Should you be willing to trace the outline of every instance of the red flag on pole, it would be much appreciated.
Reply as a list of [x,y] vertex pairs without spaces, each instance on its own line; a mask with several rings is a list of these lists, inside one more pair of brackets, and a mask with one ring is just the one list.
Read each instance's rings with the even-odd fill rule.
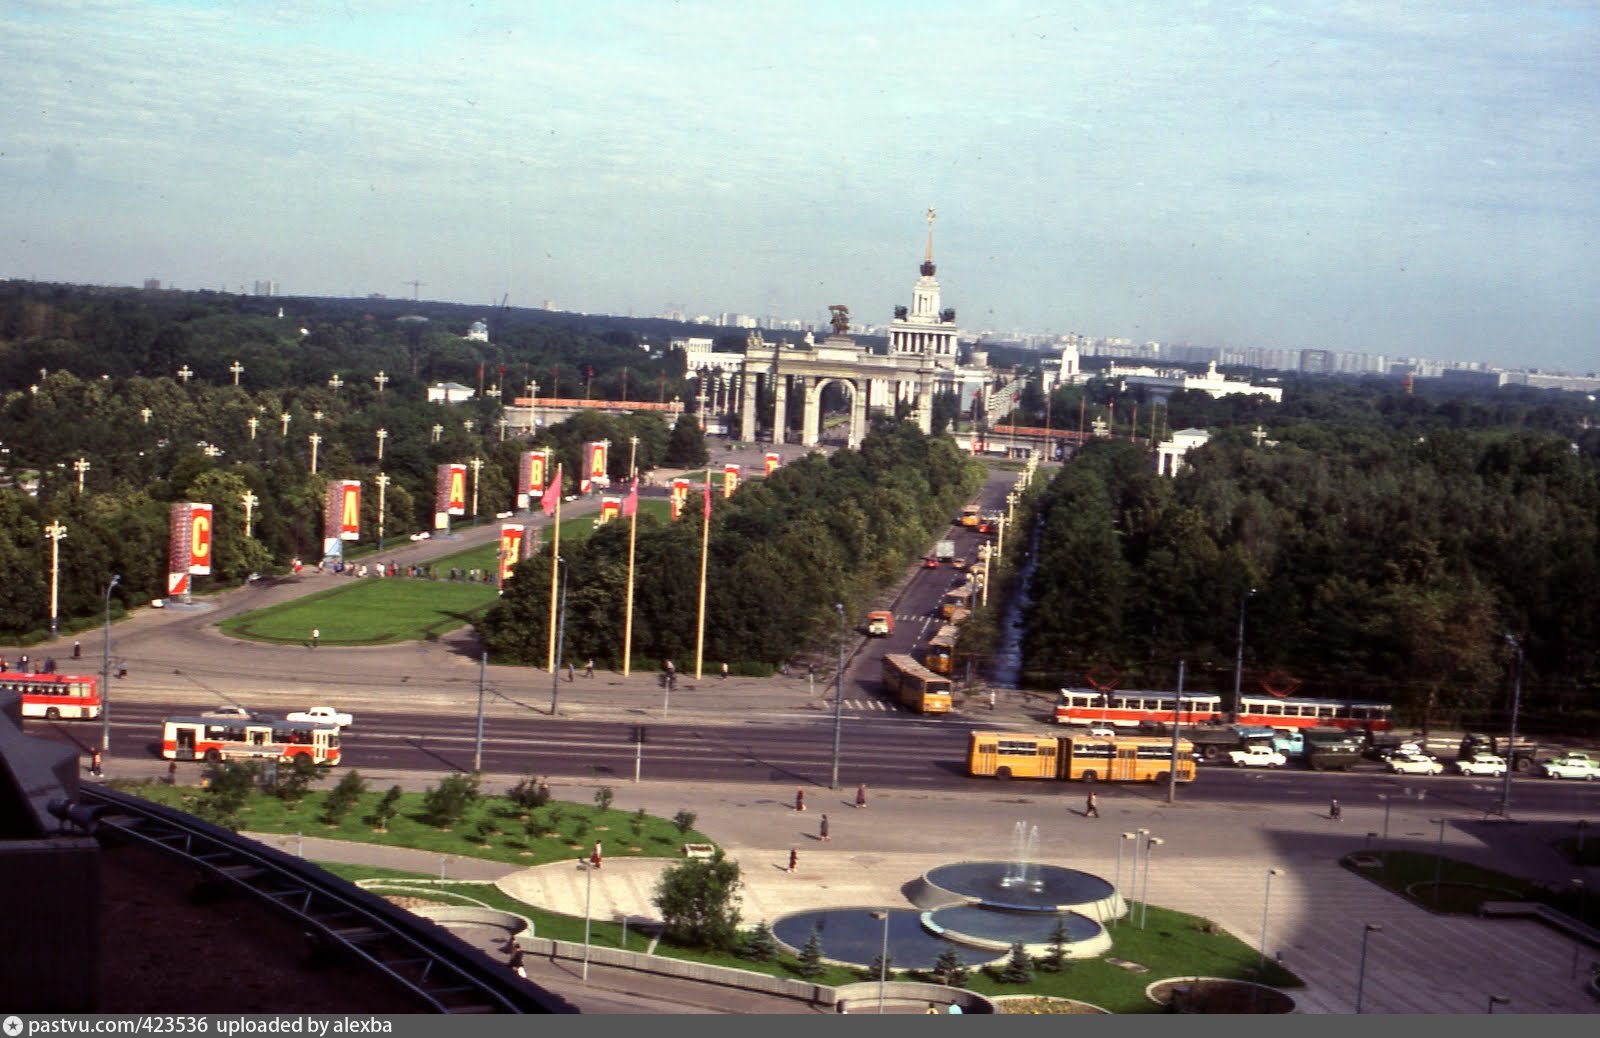
[[636,514],[638,502],[638,481],[636,476],[632,482],[630,490],[628,494],[624,499],[622,505],[622,515],[631,517]]
[[711,495],[711,486],[708,466],[703,491],[703,512],[705,520],[709,521],[712,512]]
[[553,515],[557,507],[560,497],[562,485],[562,468],[559,464],[542,498],[542,509],[545,515]]

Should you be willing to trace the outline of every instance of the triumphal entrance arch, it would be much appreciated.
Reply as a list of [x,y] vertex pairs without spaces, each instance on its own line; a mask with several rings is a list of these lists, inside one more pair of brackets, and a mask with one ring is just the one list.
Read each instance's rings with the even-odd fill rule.
[[[940,308],[940,292],[932,256],[933,211],[929,209],[927,247],[910,306],[896,306],[886,353],[876,353],[848,338],[849,314],[845,306],[831,306],[833,333],[818,343],[809,335],[799,344],[765,342],[759,331],[750,333],[740,367],[738,410],[740,439],[749,442],[758,439],[758,425],[769,428],[772,442],[784,442],[791,404],[801,406],[800,443],[815,445],[821,436],[822,396],[828,386],[838,384],[850,397],[847,445],[854,448],[864,439],[872,412],[894,412],[900,402],[910,403],[910,416],[924,433],[932,432],[932,403],[936,392],[955,392],[969,374],[958,366],[955,310]],[[770,414],[763,414],[763,403],[770,407]]]

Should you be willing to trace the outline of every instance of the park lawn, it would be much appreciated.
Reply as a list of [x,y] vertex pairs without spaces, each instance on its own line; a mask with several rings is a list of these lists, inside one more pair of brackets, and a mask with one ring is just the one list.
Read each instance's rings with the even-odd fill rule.
[[[597,805],[555,801],[528,814],[504,796],[480,796],[451,829],[439,829],[425,820],[423,793],[402,793],[386,830],[379,830],[366,820],[386,790],[371,789],[333,826],[320,820],[327,789],[310,791],[297,806],[264,792],[254,791],[235,820],[237,829],[266,834],[309,836],[423,850],[446,856],[466,856],[526,866],[587,856],[595,840],[602,840],[606,857],[678,857],[684,843],[710,843],[705,836],[692,828],[682,833],[673,821],[649,815],[638,821],[636,813],[614,807],[603,812]],[[149,800],[192,813],[207,794],[201,787],[145,782],[118,786]]]
[[[344,578],[328,589],[282,605],[245,613],[222,622],[218,627],[231,637],[278,644],[308,644],[311,630],[320,630],[320,644],[327,646],[383,645],[438,637],[472,622],[498,599],[498,588],[492,578],[498,563],[498,540],[434,561],[432,580],[405,578]],[[594,515],[584,515],[561,523],[562,542],[572,543],[586,539],[594,532]],[[640,513],[670,522],[670,501],[646,500],[640,502]],[[463,573],[474,569],[491,577],[489,581],[448,580],[452,568]]]
[[[1419,851],[1394,850],[1359,852],[1345,856],[1341,863],[1349,870],[1426,909],[1439,913],[1477,915],[1484,901],[1524,901],[1544,904],[1591,925],[1600,925],[1600,899],[1586,897],[1584,889],[1567,885],[1552,889],[1528,879],[1446,857]],[[1436,876],[1440,884],[1436,890],[1434,883]]]
[[220,629],[229,636],[280,644],[309,644],[310,631],[319,629],[321,645],[381,645],[437,637],[470,622],[495,602],[499,594],[494,583],[398,578],[351,578],[337,586],[294,601],[240,615],[220,622]]

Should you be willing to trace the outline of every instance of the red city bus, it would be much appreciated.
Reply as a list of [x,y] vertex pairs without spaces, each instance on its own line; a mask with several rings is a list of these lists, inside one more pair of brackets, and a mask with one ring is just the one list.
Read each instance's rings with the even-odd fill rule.
[[235,758],[273,759],[281,763],[292,763],[296,757],[306,756],[315,764],[332,766],[341,763],[339,729],[335,726],[271,720],[249,720],[240,718],[176,717],[163,721],[161,756],[170,760],[201,760],[219,762]]
[[93,677],[57,674],[27,674],[6,672],[0,674],[0,691],[12,691],[21,694],[21,716],[50,719],[94,719],[101,715],[101,700],[97,679]]

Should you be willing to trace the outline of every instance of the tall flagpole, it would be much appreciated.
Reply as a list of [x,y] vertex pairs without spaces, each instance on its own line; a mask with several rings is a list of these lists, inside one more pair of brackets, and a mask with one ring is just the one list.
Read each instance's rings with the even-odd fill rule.
[[556,673],[558,582],[559,548],[561,513],[561,471],[559,465],[554,476],[555,483],[554,487],[555,499],[552,529],[552,564],[549,635],[549,670],[552,674]]
[[705,476],[702,541],[702,553],[699,584],[697,633],[695,667],[695,677],[697,681],[701,679],[702,673],[706,592],[706,581],[709,539],[709,525],[711,508],[710,485],[710,468],[708,463]]
[[631,491],[632,511],[630,517],[627,580],[626,584],[623,671],[623,677],[629,676],[631,665],[631,643],[633,612],[635,551],[636,537],[638,480],[636,466],[636,453],[638,437],[630,437],[631,448],[630,457],[630,474],[633,480]]

